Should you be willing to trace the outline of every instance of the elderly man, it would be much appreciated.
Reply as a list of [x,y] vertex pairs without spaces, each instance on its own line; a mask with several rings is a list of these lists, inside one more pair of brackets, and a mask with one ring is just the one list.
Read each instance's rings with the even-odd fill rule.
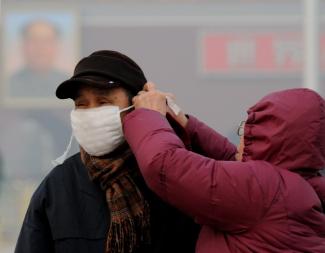
[[121,120],[131,109],[132,97],[141,91],[146,81],[144,74],[138,65],[128,57],[120,53],[112,51],[98,51],[81,60],[75,68],[74,76],[60,85],[57,89],[56,94],[58,98],[63,99],[70,98],[74,100],[75,108],[71,113],[71,121],[73,133],[80,145],[80,153],[74,155],[52,170],[35,192],[30,203],[16,247],[16,253],[24,252],[75,252],[138,253],[194,252],[198,228],[190,219],[157,198],[155,194],[148,190],[139,171],[136,161],[123,137]]

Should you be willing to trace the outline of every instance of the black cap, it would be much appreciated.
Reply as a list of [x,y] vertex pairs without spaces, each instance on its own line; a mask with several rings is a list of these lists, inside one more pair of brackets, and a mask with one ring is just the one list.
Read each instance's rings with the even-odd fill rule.
[[78,89],[79,84],[95,85],[103,87],[115,87],[120,85],[135,94],[142,90],[144,85],[147,81],[143,72],[139,66],[131,59],[125,55],[116,51],[104,50],[97,51],[79,61],[75,68],[73,76],[59,85],[56,91],[56,96],[61,99],[72,98]]

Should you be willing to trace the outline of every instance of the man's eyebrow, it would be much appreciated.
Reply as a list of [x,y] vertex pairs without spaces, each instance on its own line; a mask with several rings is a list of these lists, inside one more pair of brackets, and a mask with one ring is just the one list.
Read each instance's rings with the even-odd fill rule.
[[111,92],[111,90],[109,89],[96,89],[95,91],[96,95],[101,96],[106,96],[110,94]]
[[74,97],[74,99],[75,101],[83,99],[84,96],[78,92]]

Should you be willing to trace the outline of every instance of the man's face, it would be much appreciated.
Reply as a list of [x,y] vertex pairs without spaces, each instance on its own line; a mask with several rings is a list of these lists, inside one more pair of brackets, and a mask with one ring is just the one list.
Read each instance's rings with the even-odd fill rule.
[[[120,87],[110,88],[97,88],[92,86],[82,85],[79,90],[78,93],[74,99],[75,109],[87,109],[94,108],[107,105],[112,105],[117,106],[121,109],[128,107],[130,104],[130,100],[127,92],[124,88]],[[122,120],[126,112],[124,112],[121,115]]]
[[46,71],[53,67],[54,62],[58,51],[58,40],[57,35],[55,29],[48,24],[43,22],[39,22],[34,24],[29,27],[24,38],[23,43],[23,51],[26,63],[29,67],[37,71]]

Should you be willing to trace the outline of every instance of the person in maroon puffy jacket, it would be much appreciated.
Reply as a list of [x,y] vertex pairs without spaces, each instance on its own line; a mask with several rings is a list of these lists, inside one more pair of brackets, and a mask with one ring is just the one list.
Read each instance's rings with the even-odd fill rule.
[[187,149],[172,129],[165,116],[169,110],[166,104],[166,94],[155,89],[154,84],[146,83],[146,90],[139,93],[133,100],[136,109],[125,117],[123,123],[125,137],[130,145],[135,155],[148,186],[164,200],[193,217],[202,227],[196,247],[197,253],[260,252],[302,252],[325,253],[325,216],[324,212],[325,194],[325,179],[319,172],[325,167],[325,100],[313,90],[301,88],[285,90],[272,93],[264,97],[248,110],[247,120],[240,126],[241,141],[237,149],[227,139],[191,115],[186,117],[182,112],[174,116],[185,129],[191,141],[192,151]]

